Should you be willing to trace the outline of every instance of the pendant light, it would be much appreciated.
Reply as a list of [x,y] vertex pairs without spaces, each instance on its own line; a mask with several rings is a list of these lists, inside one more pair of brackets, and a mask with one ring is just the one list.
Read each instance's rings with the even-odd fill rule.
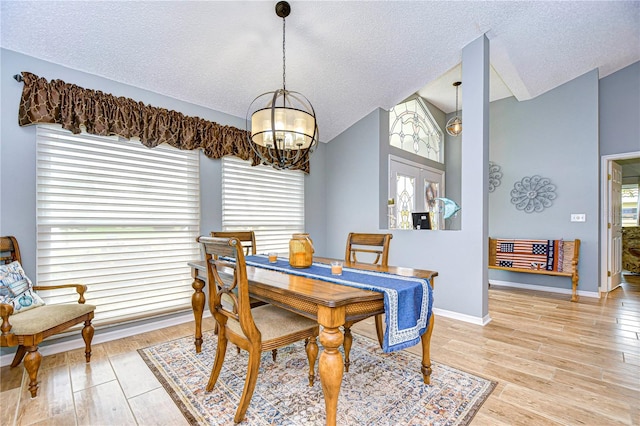
[[458,88],[462,83],[460,81],[452,83],[456,90],[456,109],[455,113],[456,115],[449,120],[446,125],[446,130],[449,135],[454,136],[459,136],[462,132],[462,122],[461,118],[458,114]]
[[291,91],[286,89],[285,30],[285,18],[291,13],[291,7],[287,1],[279,1],[275,8],[276,15],[282,18],[282,54],[283,74],[282,88],[274,91],[264,93],[255,98],[247,111],[246,126],[250,144],[255,153],[260,157],[262,163],[278,169],[299,169],[308,162],[311,154],[317,146],[319,135],[314,109],[309,100],[303,95],[297,92]]

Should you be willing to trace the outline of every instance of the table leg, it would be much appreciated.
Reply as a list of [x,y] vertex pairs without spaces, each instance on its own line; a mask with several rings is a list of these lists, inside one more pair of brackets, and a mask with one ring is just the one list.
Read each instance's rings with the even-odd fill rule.
[[323,306],[319,306],[318,315],[318,323],[324,327],[320,335],[320,341],[324,349],[320,355],[319,364],[319,373],[325,401],[326,413],[326,425],[331,426],[336,425],[338,399],[343,375],[343,363],[342,356],[338,349],[343,342],[343,335],[339,329],[345,322],[345,307],[332,308]]
[[429,324],[426,331],[421,337],[422,351],[422,361],[421,372],[422,370],[424,384],[430,384],[430,376],[432,372],[431,366],[430,353],[430,341],[433,330],[435,318],[433,312],[429,320]]
[[198,277],[198,271],[196,268],[192,268],[192,276],[194,279],[192,286],[194,290],[194,294],[192,296],[192,306],[195,323],[195,345],[197,353],[201,352],[202,342],[203,344],[202,333],[202,323],[205,301],[205,295],[203,291],[205,284],[205,282]]

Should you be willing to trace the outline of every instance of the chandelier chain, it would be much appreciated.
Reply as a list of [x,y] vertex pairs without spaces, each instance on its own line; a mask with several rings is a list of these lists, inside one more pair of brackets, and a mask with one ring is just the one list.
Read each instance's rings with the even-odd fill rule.
[[456,110],[455,112],[457,116],[458,110],[458,86],[456,86]]
[[283,16],[283,39],[282,43],[283,55],[283,90],[286,90],[286,56],[285,39],[285,35],[286,33],[285,28],[286,20]]

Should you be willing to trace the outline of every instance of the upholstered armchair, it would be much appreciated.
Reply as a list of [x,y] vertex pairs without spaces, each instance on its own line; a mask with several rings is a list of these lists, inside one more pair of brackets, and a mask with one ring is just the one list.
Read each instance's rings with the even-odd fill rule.
[[622,227],[622,267],[623,269],[633,273],[640,273],[640,226],[633,227]]
[[[77,324],[84,324],[81,333],[85,343],[85,354],[86,362],[90,362],[91,352],[91,342],[95,331],[91,323],[96,306],[85,303],[84,294],[87,286],[79,284],[69,284],[49,286],[33,285],[22,269],[20,252],[17,240],[11,236],[2,236],[0,240],[0,313],[2,321],[0,339],[0,347],[17,347],[11,367],[16,367],[24,360],[24,366],[29,376],[29,390],[32,398],[36,397],[39,385],[37,378],[42,356],[38,350],[39,344],[45,339],[53,335],[64,331]],[[78,294],[78,303],[71,303],[52,305],[46,305],[36,292],[40,290],[51,290],[72,287]]]

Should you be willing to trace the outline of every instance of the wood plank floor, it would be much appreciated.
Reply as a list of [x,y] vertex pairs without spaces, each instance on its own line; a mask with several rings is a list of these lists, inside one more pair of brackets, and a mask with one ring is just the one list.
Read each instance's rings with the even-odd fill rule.
[[[472,425],[640,425],[640,283],[626,283],[601,300],[582,297],[579,303],[569,302],[570,296],[513,289],[491,288],[489,292],[489,309],[492,322],[484,327],[437,317],[431,347],[434,360],[498,381],[497,387],[473,420]],[[159,383],[138,355],[137,349],[193,333],[192,323],[172,327],[94,346],[92,363],[84,364],[82,350],[44,357],[40,372],[40,395],[35,399],[29,398],[27,387],[28,379],[22,368],[1,368],[0,425],[183,425],[187,423]],[[362,321],[353,330],[374,337],[375,329],[372,321]],[[211,329],[213,320],[207,319],[204,326]]]

